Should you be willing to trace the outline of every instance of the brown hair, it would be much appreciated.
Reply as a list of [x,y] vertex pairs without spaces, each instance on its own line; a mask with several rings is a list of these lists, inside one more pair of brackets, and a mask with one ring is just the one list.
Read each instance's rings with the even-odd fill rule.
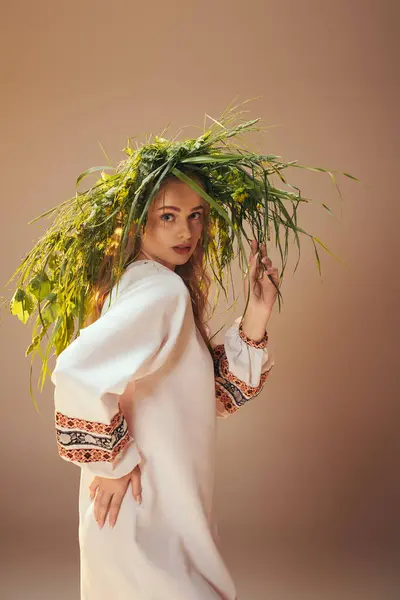
[[[209,302],[208,298],[211,281],[205,266],[205,252],[203,246],[205,232],[210,238],[212,225],[209,220],[209,206],[207,202],[204,214],[204,224],[202,234],[196,247],[190,258],[185,264],[176,266],[175,271],[183,280],[190,294],[195,323],[212,355],[212,348],[204,324],[207,318]],[[85,320],[84,326],[97,320],[101,315],[101,310],[110,291],[110,272],[120,257],[119,252],[119,244],[121,233],[121,228],[117,226],[111,239],[110,250],[105,254],[100,268],[95,291],[92,297],[88,316]],[[134,223],[128,234],[128,241],[124,250],[124,265],[133,262],[140,252],[141,246],[141,239],[139,233],[134,244],[133,240],[137,227]],[[185,169],[185,173],[206,189],[206,183],[198,173]],[[167,185],[168,181],[178,179],[172,174],[163,179],[159,192]]]

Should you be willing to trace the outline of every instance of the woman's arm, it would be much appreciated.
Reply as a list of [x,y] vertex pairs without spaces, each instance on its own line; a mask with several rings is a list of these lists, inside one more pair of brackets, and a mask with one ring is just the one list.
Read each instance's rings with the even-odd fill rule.
[[64,459],[89,469],[95,475],[111,478],[119,478],[129,472],[142,460],[119,402],[131,382],[150,375],[165,367],[176,354],[184,350],[181,336],[190,306],[187,288],[176,279],[158,272],[130,286],[117,297],[101,318],[82,330],[79,336],[59,355],[52,377],[55,388],[54,399],[57,442],[59,455]]
[[268,348],[268,335],[265,329],[263,337],[255,341],[245,334],[240,324],[242,317],[238,317],[233,324],[226,332],[223,344],[216,345],[213,349],[216,404],[216,417],[225,418],[234,413],[251,399],[258,395],[263,388],[275,363],[271,352]]

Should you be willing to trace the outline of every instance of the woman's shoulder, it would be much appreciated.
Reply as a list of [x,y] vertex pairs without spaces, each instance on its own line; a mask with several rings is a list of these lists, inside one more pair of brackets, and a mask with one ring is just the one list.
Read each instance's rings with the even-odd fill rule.
[[180,276],[174,271],[155,260],[141,260],[130,263],[126,268],[123,276],[125,279],[127,285],[134,283],[146,281],[150,281],[150,280],[156,284],[167,286],[171,289],[175,290],[188,291],[184,282]]
[[150,301],[150,296],[155,296],[162,302],[164,298],[172,295],[177,296],[190,297],[189,290],[180,276],[172,270],[157,262],[148,260],[144,261],[140,260],[129,264],[126,268],[118,283],[113,286],[111,302],[128,294],[134,297],[136,293],[148,297]]

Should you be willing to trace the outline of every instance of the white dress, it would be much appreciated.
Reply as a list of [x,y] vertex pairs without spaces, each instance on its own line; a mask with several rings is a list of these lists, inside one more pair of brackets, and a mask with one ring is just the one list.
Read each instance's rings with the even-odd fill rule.
[[[274,363],[266,348],[268,335],[259,343],[249,340],[239,328],[240,316],[225,333],[224,343],[214,347],[212,357],[195,325],[189,291],[178,274],[156,261],[140,260],[129,265],[120,281],[104,304],[101,317],[95,322],[80,330],[80,334],[58,357],[51,378],[54,384],[55,420],[58,452],[62,458],[81,467],[79,502],[79,527],[81,600],[235,600],[237,596],[234,583],[218,549],[218,536],[213,515],[214,461],[216,417],[228,417],[260,392]],[[88,487],[96,475],[117,478],[131,471],[139,462],[141,467],[142,502],[139,506],[133,499],[131,485],[126,491],[114,529],[110,527],[107,518],[101,530],[95,520]]]

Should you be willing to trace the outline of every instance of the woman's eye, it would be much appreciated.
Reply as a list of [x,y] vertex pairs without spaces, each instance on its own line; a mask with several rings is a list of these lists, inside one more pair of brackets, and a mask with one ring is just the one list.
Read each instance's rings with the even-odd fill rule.
[[[165,221],[169,222],[170,220],[168,219],[163,218],[165,217],[169,217],[169,216],[173,217],[175,216],[171,213],[163,213],[160,218]],[[202,217],[201,216],[202,213],[198,211],[199,212],[192,213],[191,217],[193,217],[193,215],[198,215],[200,216],[196,219],[191,219],[194,220],[198,220]]]
[[170,213],[163,213],[160,218],[162,220],[167,220],[162,217],[171,216],[175,216]]

